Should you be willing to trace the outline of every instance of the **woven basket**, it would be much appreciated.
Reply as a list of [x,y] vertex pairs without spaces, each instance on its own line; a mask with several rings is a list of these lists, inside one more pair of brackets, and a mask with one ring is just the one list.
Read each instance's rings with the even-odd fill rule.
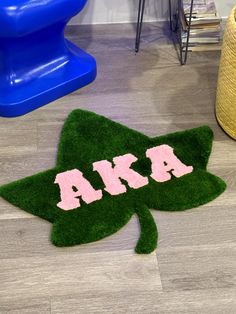
[[216,102],[216,116],[218,121],[221,126],[232,138],[236,139],[236,5],[232,11],[228,19],[224,36],[221,57],[219,72],[217,91]]

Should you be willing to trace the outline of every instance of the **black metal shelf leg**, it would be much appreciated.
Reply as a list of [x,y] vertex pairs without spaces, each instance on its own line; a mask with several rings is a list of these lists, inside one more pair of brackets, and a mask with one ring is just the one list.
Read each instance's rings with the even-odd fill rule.
[[169,20],[170,30],[173,31],[172,18],[172,2],[173,1],[169,0]]
[[144,13],[145,5],[146,0],[139,0],[138,16],[137,25],[136,33],[135,50],[136,54],[139,50],[140,44],[140,39],[142,30],[143,18]]
[[[191,0],[190,10],[189,15],[189,21],[188,25],[186,42],[185,46],[183,45],[182,38],[182,29],[181,25],[180,16],[179,16],[178,16],[180,32],[179,31],[180,41],[180,59],[181,65],[185,65],[187,61],[189,50],[189,43],[191,26],[192,22],[193,10],[193,6],[194,0]],[[180,12],[181,0],[179,0],[179,8],[178,13],[179,15],[181,14]],[[184,49],[184,54],[183,52]]]

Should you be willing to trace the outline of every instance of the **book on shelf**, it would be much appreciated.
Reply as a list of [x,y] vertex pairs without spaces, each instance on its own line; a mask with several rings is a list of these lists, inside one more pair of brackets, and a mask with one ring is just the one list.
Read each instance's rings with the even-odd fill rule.
[[[220,37],[221,27],[220,29],[216,28],[208,29],[202,28],[198,28],[200,29],[191,29],[190,32],[191,37],[198,37],[196,36],[205,37]],[[186,32],[185,33],[186,35]]]
[[[210,17],[209,16],[199,17],[193,15],[191,21],[191,25],[195,25],[208,24],[219,24],[221,22],[221,18],[217,15]],[[186,21],[188,25],[189,22],[189,17],[186,17]]]
[[212,24],[208,25],[210,24],[205,24],[197,25],[193,27],[191,27],[190,31],[193,32],[197,33],[206,32],[215,32],[220,33],[221,31],[221,24],[217,23],[218,24]]
[[[193,9],[192,13],[191,26],[189,32],[189,50],[195,51],[218,50],[221,45],[221,19],[217,11],[216,6],[214,0],[195,0],[193,3]],[[181,4],[182,3],[179,14],[180,23],[182,31],[181,32],[181,36],[182,42],[184,46],[183,49],[186,49],[187,35],[189,27],[190,16],[191,0],[182,0]]]
[[[196,44],[196,45],[199,44],[206,44],[210,43],[208,44],[215,43],[220,43],[220,38],[204,37],[206,38],[202,37],[194,37],[190,36],[189,39],[189,43]],[[182,42],[185,43],[186,43],[187,39],[187,35],[186,37],[182,37]]]
[[[200,51],[198,52],[205,51],[220,51],[222,46],[221,44],[208,44],[206,45],[192,45],[194,46],[189,45],[188,51]],[[183,51],[186,51],[186,47],[185,48],[184,46]]]

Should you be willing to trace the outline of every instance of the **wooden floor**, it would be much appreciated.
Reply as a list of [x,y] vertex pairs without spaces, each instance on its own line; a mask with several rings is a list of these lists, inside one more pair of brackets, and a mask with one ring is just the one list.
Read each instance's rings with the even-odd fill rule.
[[227,191],[216,200],[204,206],[184,212],[175,213],[152,211],[158,226],[160,236],[158,250],[150,255],[144,256],[136,255],[133,250],[139,234],[139,228],[136,217],[118,233],[102,241],[88,245],[62,249],[54,247],[49,240],[51,224],[39,218],[30,215],[0,199],[0,313],[51,313],[55,314],[94,313],[161,313],[236,314],[236,143],[224,134],[216,122],[214,114],[214,107],[219,57],[219,52],[201,53],[192,54],[187,65],[180,67],[166,27],[159,24],[146,24],[144,28],[141,50],[138,55],[133,54],[134,34],[134,26],[127,25],[71,27],[66,31],[70,39],[93,54],[97,58],[98,68],[98,78],[93,84],[27,115],[16,119],[0,119],[0,185],[45,170],[54,165],[60,129],[67,115],[75,108],[83,108],[93,111],[145,133],[150,136],[159,135],[207,124],[213,128],[215,135],[213,151],[209,165],[209,170],[225,179],[228,185]]

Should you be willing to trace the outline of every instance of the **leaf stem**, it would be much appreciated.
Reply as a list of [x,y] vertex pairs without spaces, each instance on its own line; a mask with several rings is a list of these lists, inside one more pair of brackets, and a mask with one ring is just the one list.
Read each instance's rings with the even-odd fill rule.
[[156,249],[157,245],[158,233],[157,229],[156,224],[152,215],[150,212],[149,208],[145,206],[144,205],[141,209],[136,208],[136,214],[138,215],[140,226],[141,234],[140,232],[140,237],[137,243],[135,250],[138,254],[148,254],[152,252]]

